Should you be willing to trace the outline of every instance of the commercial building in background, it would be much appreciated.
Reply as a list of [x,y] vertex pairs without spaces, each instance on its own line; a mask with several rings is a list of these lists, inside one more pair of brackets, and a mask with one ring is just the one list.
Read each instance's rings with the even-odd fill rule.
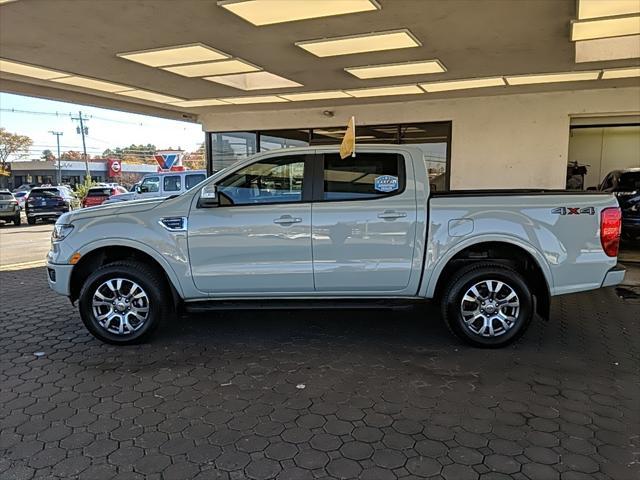
[[[409,1],[405,0],[314,1],[300,8],[282,8],[282,1],[158,2],[157,16],[143,0],[127,1],[127,18],[137,26],[134,32],[124,23],[102,22],[113,15],[109,2],[75,2],[73,9],[60,9],[57,2],[44,2],[34,9],[27,0],[2,3],[0,90],[196,122],[203,126],[210,173],[256,152],[283,147],[338,143],[349,119],[355,115],[357,143],[410,143],[423,149],[431,183],[436,189],[566,189],[570,170],[569,186],[580,190],[598,185],[610,170],[640,166],[640,3],[636,0]],[[175,31],[176,21],[189,27]],[[74,28],[81,19],[85,29]]]
[[[16,161],[10,163],[11,168],[10,187],[15,188],[23,184],[56,184],[58,165],[58,161]],[[124,180],[133,184],[144,175],[150,173],[154,173],[159,169],[154,165],[121,163],[121,174],[118,179],[109,177],[109,166],[107,161],[89,161],[89,168],[92,180],[97,182],[114,181],[120,182]],[[86,164],[82,161],[60,161],[62,183],[74,186],[79,183],[83,183],[86,177]]]

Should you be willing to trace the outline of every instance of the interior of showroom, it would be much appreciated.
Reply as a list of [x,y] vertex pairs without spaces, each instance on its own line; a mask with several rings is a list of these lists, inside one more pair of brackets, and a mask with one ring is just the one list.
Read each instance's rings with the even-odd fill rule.
[[355,115],[359,143],[412,143],[423,149],[436,189],[530,188],[567,188],[569,165],[587,165],[580,190],[598,185],[610,170],[640,166],[640,5],[637,0],[459,0],[455,2],[400,0],[267,0],[179,1],[128,0],[120,2],[126,12],[114,22],[114,2],[5,0],[0,2],[0,90],[201,123],[212,172],[252,153],[278,147],[337,143],[349,118]]

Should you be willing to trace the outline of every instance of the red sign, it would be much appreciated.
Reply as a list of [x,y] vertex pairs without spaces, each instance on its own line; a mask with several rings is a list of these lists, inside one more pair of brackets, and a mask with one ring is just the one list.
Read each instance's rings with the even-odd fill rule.
[[120,160],[116,159],[108,159],[108,177],[116,177],[121,176],[122,170],[122,166]]

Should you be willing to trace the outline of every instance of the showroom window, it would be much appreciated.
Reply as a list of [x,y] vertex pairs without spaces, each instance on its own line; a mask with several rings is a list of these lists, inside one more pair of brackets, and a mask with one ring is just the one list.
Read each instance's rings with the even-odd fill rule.
[[[258,152],[282,148],[301,147],[313,145],[339,145],[343,137],[347,126],[327,127],[246,132],[212,132],[208,134],[208,171],[212,173],[227,167]],[[356,125],[356,141],[360,144],[411,144],[422,151],[432,190],[445,191],[449,189],[451,130],[451,122],[432,122],[424,123],[373,125]]]

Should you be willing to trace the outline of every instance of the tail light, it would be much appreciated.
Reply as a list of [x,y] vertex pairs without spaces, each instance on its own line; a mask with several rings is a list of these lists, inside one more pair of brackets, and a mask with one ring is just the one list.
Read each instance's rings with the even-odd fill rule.
[[615,257],[618,255],[622,221],[621,209],[617,207],[605,208],[601,213],[600,232],[600,236],[602,247],[607,256],[611,257]]

